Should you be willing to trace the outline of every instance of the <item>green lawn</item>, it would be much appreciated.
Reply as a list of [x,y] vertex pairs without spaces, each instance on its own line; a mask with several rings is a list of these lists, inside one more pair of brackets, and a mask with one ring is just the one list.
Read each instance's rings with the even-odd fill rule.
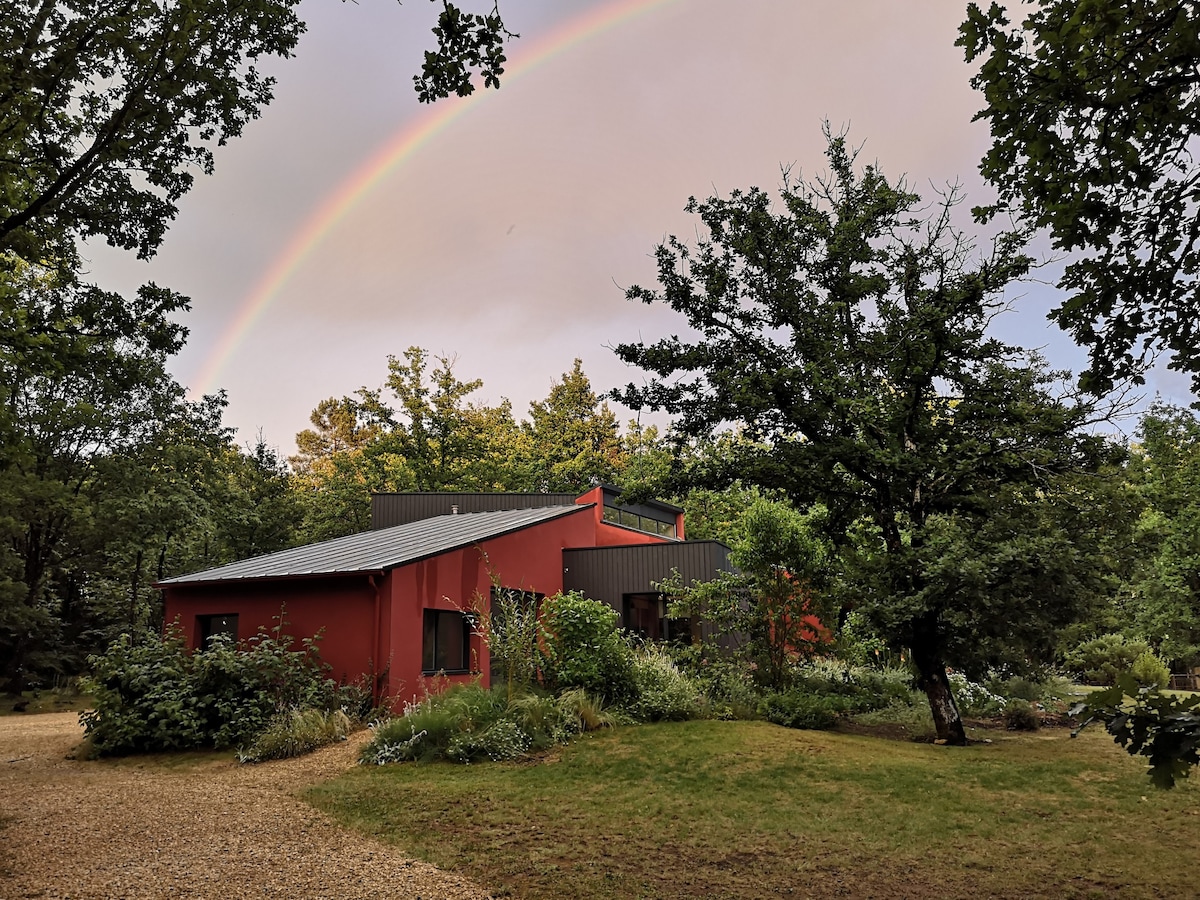
[[857,735],[794,731],[762,723],[703,721],[619,729],[586,737],[534,764],[366,766],[308,792],[310,801],[343,821],[441,866],[466,873],[496,893],[532,898],[587,897],[961,896],[1194,897],[1200,853],[1200,784],[1185,783],[1172,793],[1152,790],[1139,761],[1129,758],[1099,729],[1072,741],[1062,728],[1021,736],[1000,731],[976,732],[994,741],[954,749]]

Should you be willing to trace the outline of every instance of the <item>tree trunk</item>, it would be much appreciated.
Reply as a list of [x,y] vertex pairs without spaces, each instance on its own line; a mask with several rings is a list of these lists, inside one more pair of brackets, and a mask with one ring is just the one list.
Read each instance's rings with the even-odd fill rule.
[[938,740],[951,745],[965,745],[967,741],[964,727],[950,688],[945,666],[940,655],[931,643],[918,638],[912,647],[913,659],[919,674],[918,686],[923,690],[928,698]]

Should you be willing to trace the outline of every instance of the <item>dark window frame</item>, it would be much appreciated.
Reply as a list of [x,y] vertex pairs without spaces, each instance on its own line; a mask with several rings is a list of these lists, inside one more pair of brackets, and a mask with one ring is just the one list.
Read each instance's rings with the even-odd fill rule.
[[[472,623],[471,617],[459,610],[451,610],[427,608],[423,611],[422,649],[422,675],[448,674],[447,675],[471,673],[471,645]],[[445,650],[444,643],[453,639],[454,635],[446,633],[445,629],[461,629],[461,660],[448,660],[442,657]],[[447,665],[456,661],[458,665]]]
[[604,505],[602,513],[602,520],[607,523],[654,535],[673,538],[677,537],[677,526],[675,521],[669,521],[644,514],[640,514],[626,508],[609,505]]
[[[239,638],[238,627],[239,613],[219,613],[217,614],[202,614],[196,616],[195,646],[197,650],[206,650],[212,637],[221,634],[229,635],[235,645]],[[220,619],[220,627],[213,628],[218,621]]]

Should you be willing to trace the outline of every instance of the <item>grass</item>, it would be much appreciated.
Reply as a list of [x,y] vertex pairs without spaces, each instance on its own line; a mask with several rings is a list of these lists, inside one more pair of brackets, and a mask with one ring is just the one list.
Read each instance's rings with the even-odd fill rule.
[[1191,896],[1200,852],[1198,786],[1186,783],[1169,794],[1152,790],[1138,761],[1129,758],[1098,729],[1071,741],[1065,728],[1020,735],[991,731],[993,743],[947,748],[860,735],[793,731],[759,722],[701,721],[619,729],[587,736],[537,762],[463,766],[448,764],[365,767],[308,791],[310,801],[346,823],[445,868],[462,871],[497,894],[534,898],[630,897],[899,896]]

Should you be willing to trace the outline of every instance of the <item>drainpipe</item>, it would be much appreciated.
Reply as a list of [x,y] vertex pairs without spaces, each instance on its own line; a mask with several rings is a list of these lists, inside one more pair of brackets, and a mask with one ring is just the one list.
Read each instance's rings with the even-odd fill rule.
[[372,680],[372,704],[378,706],[382,693],[381,650],[381,600],[380,591],[381,585],[376,580],[375,574],[371,573],[368,576],[368,581],[374,592],[374,620],[372,642],[373,666],[375,670]]

